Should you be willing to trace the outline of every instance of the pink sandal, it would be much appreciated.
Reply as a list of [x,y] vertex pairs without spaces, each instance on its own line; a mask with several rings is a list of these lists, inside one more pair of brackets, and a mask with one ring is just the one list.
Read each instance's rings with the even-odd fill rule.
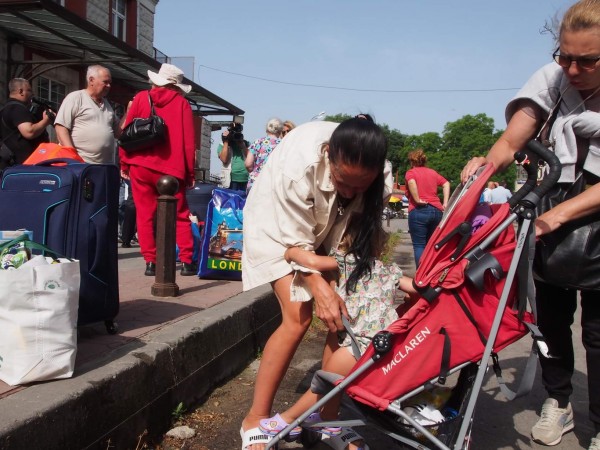
[[342,429],[341,427],[327,427],[329,426],[321,427],[317,427],[310,425],[322,422],[328,422],[323,420],[318,412],[314,412],[302,423],[302,427],[312,431],[320,433],[326,436],[332,437],[337,436],[341,433]]
[[[277,414],[270,418],[259,420],[259,429],[266,434],[274,436],[283,430],[290,425],[279,415],[281,414]],[[293,428],[288,435],[290,438],[294,438],[298,437],[301,433],[302,429],[299,425],[298,427]]]

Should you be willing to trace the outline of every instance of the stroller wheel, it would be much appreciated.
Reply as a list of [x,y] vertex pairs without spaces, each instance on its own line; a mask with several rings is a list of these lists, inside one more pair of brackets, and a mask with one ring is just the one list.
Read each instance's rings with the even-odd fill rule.
[[300,441],[303,446],[309,448],[314,446],[321,441],[321,433],[306,429],[303,428],[300,437]]

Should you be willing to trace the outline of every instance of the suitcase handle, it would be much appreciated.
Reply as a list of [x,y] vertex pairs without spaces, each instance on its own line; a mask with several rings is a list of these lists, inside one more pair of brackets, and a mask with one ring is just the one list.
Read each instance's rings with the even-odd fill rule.
[[67,259],[70,261],[74,261],[73,259],[66,256],[60,253],[55,251],[44,245],[31,240],[29,238],[26,234],[24,234],[8,242],[4,243],[0,246],[0,253],[5,250],[19,243],[23,243],[25,247],[32,249],[40,250],[46,253],[50,253],[56,257],[53,259],[63,258]]
[[53,158],[55,159],[50,159],[36,163],[35,166],[50,166],[57,163],[62,163],[67,165],[76,164],[85,164],[85,163],[75,159],[67,158]]

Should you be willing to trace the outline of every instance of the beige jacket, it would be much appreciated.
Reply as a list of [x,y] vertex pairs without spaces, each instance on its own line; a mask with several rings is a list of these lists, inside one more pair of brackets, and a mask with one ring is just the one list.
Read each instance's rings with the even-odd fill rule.
[[[244,209],[244,245],[242,257],[242,277],[244,290],[248,290],[265,283],[271,282],[293,272],[291,265],[285,261],[284,254],[287,247],[298,246],[313,251],[323,245],[327,251],[338,244],[352,211],[362,206],[362,196],[357,196],[345,210],[343,215],[338,214],[336,191],[330,179],[329,159],[322,151],[322,145],[327,142],[338,124],[329,122],[309,122],[296,128],[284,138],[268,159],[248,196]],[[306,288],[296,286],[295,300],[309,300],[312,296]],[[386,164],[386,196],[391,195],[392,180],[390,164]]]

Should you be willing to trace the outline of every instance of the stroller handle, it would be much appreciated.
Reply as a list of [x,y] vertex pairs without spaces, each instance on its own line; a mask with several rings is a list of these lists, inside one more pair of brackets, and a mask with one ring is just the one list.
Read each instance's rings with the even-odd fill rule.
[[517,163],[521,164],[527,173],[527,177],[526,181],[522,187],[514,193],[514,194],[508,201],[511,209],[521,202],[521,200],[537,186],[538,167],[539,157],[535,154],[529,156],[525,150],[520,150],[513,155]]
[[[562,166],[557,156],[553,152],[549,150],[537,140],[530,140],[527,144],[527,149],[539,157],[539,159],[546,162],[549,168],[549,172],[544,176],[541,183],[525,196],[524,201],[531,201],[534,205],[538,205],[539,201],[556,183],[560,177],[562,169]],[[536,179],[537,177],[537,169],[536,171]]]

